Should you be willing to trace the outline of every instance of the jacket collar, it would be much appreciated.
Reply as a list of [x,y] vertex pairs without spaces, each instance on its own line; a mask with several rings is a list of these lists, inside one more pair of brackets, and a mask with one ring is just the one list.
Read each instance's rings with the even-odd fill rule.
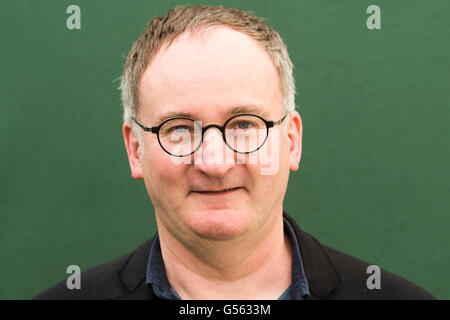
[[[322,245],[313,237],[300,229],[294,219],[285,212],[283,212],[284,217],[293,225],[296,236],[298,237],[303,264],[311,295],[309,299],[324,299],[340,284],[341,279],[335,267],[326,253]],[[147,288],[145,284],[147,262],[153,238],[142,245],[133,252],[119,271],[119,277],[127,291],[131,293],[135,299],[150,297],[152,299],[158,298],[153,293],[151,289]]]

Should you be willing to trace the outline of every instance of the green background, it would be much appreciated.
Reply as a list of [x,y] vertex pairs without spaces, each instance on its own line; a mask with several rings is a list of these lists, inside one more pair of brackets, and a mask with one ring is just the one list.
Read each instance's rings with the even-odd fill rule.
[[[391,271],[423,287],[440,299],[450,299],[449,201],[450,47],[450,1],[399,0],[379,1],[352,0],[336,1],[328,0],[278,1],[191,1],[188,4],[220,4],[254,11],[278,31],[287,44],[295,69],[297,99],[304,126],[303,153],[300,171],[292,173],[284,208],[296,218],[302,228],[326,244]],[[151,17],[165,14],[167,10],[182,1],[27,1],[3,1],[0,6],[0,180],[0,299],[28,299],[68,276],[65,272],[68,265],[75,264],[85,270],[133,250],[156,232],[153,210],[143,183],[131,178],[121,131],[122,112],[118,86],[126,54]],[[66,9],[72,3],[81,7],[81,30],[68,30]],[[366,9],[372,3],[381,7],[381,30],[368,30]]]

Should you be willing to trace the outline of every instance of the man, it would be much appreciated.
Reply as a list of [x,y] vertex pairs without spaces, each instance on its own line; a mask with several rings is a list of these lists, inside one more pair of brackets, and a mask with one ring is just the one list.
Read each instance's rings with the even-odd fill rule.
[[123,135],[133,179],[143,179],[154,207],[158,231],[154,238],[130,254],[82,273],[80,290],[69,290],[64,282],[39,295],[40,299],[284,299],[292,300],[313,299],[430,299],[434,296],[405,280],[381,269],[381,288],[369,289],[367,282],[369,264],[323,245],[298,227],[294,220],[283,212],[283,202],[288,184],[289,170],[297,171],[301,156],[302,121],[295,109],[295,89],[291,63],[286,48],[279,35],[260,19],[247,12],[219,7],[191,6],[173,8],[166,16],[154,18],[133,46],[126,61],[121,86],[124,109]]

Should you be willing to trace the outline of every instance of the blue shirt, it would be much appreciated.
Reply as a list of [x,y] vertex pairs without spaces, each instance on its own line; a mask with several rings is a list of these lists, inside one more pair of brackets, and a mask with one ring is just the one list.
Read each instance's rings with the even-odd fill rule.
[[[172,300],[181,300],[180,296],[179,296],[169,283],[165,270],[160,245],[158,233],[156,234],[152,243],[150,250],[147,266],[146,283],[147,287],[152,288],[154,293],[161,299]],[[290,239],[293,245],[292,268],[292,280],[291,284],[279,298],[279,300],[302,300],[309,295],[309,288],[303,266],[300,249],[297,237],[291,224],[284,217],[284,230]]]

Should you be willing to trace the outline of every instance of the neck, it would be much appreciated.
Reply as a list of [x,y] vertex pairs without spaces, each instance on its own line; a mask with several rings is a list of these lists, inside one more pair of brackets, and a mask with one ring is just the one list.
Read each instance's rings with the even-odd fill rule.
[[215,240],[197,239],[188,243],[182,243],[176,239],[158,222],[158,227],[162,254],[168,279],[172,286],[183,299],[277,299],[291,283],[292,250],[290,240],[284,235],[282,214],[266,221],[257,236],[221,241]]

